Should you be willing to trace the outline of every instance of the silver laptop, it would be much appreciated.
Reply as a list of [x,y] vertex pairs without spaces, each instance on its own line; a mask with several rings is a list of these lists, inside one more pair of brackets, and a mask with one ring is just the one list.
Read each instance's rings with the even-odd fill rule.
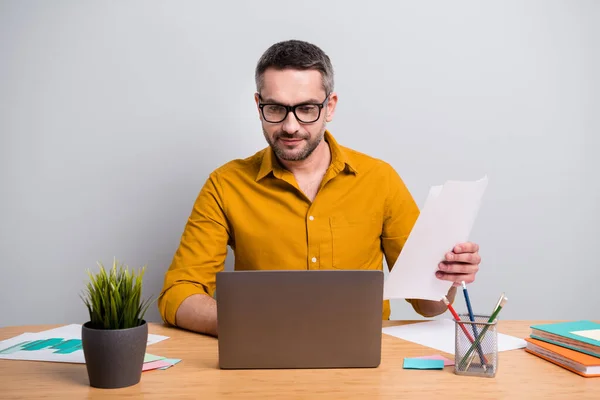
[[370,270],[338,270],[266,271],[224,271],[217,274],[216,284],[219,366],[223,369],[324,368],[372,368],[380,365],[381,353],[383,290],[384,275],[382,271]]

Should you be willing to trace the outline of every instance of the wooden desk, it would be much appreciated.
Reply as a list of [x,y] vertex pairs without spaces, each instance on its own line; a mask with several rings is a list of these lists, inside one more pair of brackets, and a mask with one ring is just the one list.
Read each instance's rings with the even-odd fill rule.
[[[571,399],[600,399],[600,378],[584,378],[520,350],[499,353],[499,366],[496,378],[463,377],[454,374],[452,367],[432,371],[406,370],[402,368],[403,358],[437,353],[431,349],[387,335],[383,337],[381,366],[375,369],[287,370],[218,370],[217,339],[155,324],[151,324],[150,333],[166,335],[171,339],[149,346],[147,352],[171,358],[181,358],[182,362],[167,370],[145,371],[138,385],[122,389],[101,390],[89,387],[85,365],[26,361],[0,360],[0,399],[32,399],[36,398],[55,399],[104,398],[176,398],[207,399],[234,398],[284,399],[301,398],[351,399],[464,398],[481,399]],[[528,337],[531,321],[499,321],[499,332],[521,337]],[[0,341],[27,331],[35,332],[56,327],[52,326],[29,326],[0,328]],[[384,321],[385,326],[398,325],[411,322]]]

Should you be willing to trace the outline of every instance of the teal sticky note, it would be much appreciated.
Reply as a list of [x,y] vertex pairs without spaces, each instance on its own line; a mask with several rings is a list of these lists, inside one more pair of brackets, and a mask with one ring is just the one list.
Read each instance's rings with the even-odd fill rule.
[[181,359],[176,359],[166,358],[162,361],[168,362],[170,365],[163,367],[162,367],[158,369],[164,370],[169,368],[181,361]]
[[444,369],[444,360],[432,359],[404,358],[403,369]]

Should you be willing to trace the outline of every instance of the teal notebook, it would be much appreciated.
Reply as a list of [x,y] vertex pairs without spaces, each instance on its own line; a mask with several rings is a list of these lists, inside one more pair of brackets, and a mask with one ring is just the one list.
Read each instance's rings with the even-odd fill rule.
[[530,326],[532,330],[531,337],[574,350],[582,352],[600,358],[600,324],[589,320],[582,320],[566,322],[534,325]]

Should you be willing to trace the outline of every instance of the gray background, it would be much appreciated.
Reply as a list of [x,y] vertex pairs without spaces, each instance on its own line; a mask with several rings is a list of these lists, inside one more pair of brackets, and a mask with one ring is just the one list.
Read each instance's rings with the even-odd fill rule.
[[[0,5],[0,325],[84,322],[88,315],[78,296],[87,280],[86,269],[95,269],[97,260],[109,265],[115,257],[133,267],[148,265],[144,295],[157,295],[198,191],[210,171],[231,159],[245,157],[266,146],[253,101],[253,70],[258,57],[270,44],[290,37],[313,41],[332,57],[340,101],[335,120],[329,127],[340,143],[389,161],[396,168],[421,206],[430,187],[451,179],[478,179],[487,173],[490,181],[471,239],[482,244],[482,269],[470,289],[475,312],[489,312],[503,290],[511,300],[503,312],[504,319],[599,319],[598,296],[599,185],[598,172],[600,89],[600,2],[590,1],[374,1],[355,3],[344,1],[285,3],[281,1],[221,2],[181,1],[45,1],[1,0]],[[393,302],[392,318],[419,318],[403,300]],[[155,306],[151,308],[149,320],[160,320]],[[465,309],[461,296],[456,308]]]

